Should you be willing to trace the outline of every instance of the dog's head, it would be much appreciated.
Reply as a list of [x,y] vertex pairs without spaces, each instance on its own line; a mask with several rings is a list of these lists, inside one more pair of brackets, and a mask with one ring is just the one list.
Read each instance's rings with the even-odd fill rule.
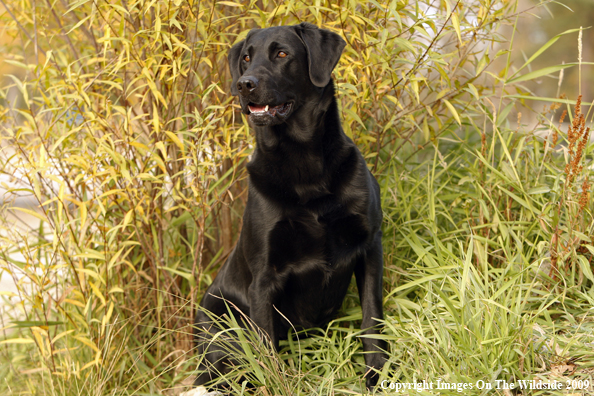
[[331,74],[339,59],[346,43],[339,35],[307,23],[302,23],[298,25],[274,27],[263,29],[254,29],[249,32],[246,39],[234,45],[229,52],[228,59],[232,78],[231,93],[239,96],[243,112],[249,115],[250,120],[256,125],[265,126],[280,124],[289,118],[293,112],[331,82]]

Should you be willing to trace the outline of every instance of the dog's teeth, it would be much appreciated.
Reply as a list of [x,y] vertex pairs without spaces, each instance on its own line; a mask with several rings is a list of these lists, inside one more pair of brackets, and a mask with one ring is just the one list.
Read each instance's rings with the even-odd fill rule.
[[267,112],[269,108],[269,105],[266,105],[264,111],[265,112]]

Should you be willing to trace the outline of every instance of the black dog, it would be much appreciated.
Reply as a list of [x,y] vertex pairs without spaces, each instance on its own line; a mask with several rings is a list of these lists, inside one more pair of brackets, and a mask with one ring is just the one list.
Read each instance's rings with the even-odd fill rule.
[[[346,43],[339,35],[303,22],[299,25],[250,30],[245,40],[231,47],[228,59],[233,80],[231,93],[239,96],[242,109],[255,129],[257,146],[247,167],[249,174],[249,195],[243,219],[243,228],[235,248],[202,299],[201,306],[217,315],[227,313],[227,299],[267,333],[276,348],[292,324],[299,328],[319,327],[328,323],[341,306],[354,271],[362,306],[364,334],[378,334],[376,319],[383,319],[382,296],[383,263],[380,226],[382,219],[379,186],[354,143],[342,130],[331,74]],[[202,350],[211,368],[204,364],[195,384],[203,384],[215,377],[213,367],[220,372],[228,372],[225,353],[203,342]],[[381,369],[385,360],[385,341],[363,337],[366,365],[371,369]],[[196,319],[196,329],[214,332],[208,316],[199,310]],[[377,383],[377,373],[368,369],[365,382],[370,388]]]

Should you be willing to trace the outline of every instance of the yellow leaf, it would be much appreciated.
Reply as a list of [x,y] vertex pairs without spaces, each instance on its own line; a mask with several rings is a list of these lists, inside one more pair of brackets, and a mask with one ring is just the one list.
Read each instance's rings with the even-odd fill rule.
[[157,107],[157,105],[154,101],[153,103],[153,126],[156,133],[159,133],[160,129],[160,122],[159,113]]
[[445,96],[445,95],[451,91],[451,89],[449,88],[448,88],[441,90],[438,94],[437,93],[436,100],[438,100]]
[[217,4],[224,5],[231,7],[242,7],[242,4],[229,1],[218,1]]
[[100,351],[99,350],[98,348],[92,341],[85,337],[81,336],[74,336],[73,338],[79,341],[93,349],[96,352]]
[[146,145],[136,141],[133,141],[129,143],[131,145],[142,150],[144,150],[148,151],[150,149]]
[[96,360],[94,360],[84,365],[80,370],[81,372],[89,368],[98,364],[99,362]]
[[77,258],[88,258],[101,260],[105,260],[105,257],[103,253],[90,249],[85,249],[85,253],[75,255],[74,257]]
[[13,339],[12,339],[0,341],[0,345],[5,344],[30,344],[35,342],[31,339],[23,338],[15,338]]
[[414,80],[413,80],[409,82],[411,83],[410,84],[414,94],[415,94],[416,102],[420,104],[419,89],[418,81]]
[[184,146],[183,144],[176,134],[172,132],[168,131],[166,131],[167,136],[180,148],[181,151],[185,153]]
[[69,334],[70,334],[76,330],[73,329],[71,330],[69,330],[62,332],[54,337],[52,341],[54,344],[61,338]]
[[35,211],[20,207],[12,207],[8,209],[11,209],[18,210],[22,212],[26,213],[33,216],[42,221],[46,222],[47,220],[47,218],[42,214],[36,211]]
[[40,333],[37,331],[33,331],[33,334],[37,342],[37,345],[40,351],[42,356],[47,356],[47,352],[44,347],[44,343]]
[[132,218],[134,211],[133,209],[130,209],[126,214],[124,218],[124,220],[122,226],[123,227],[125,228],[130,222]]
[[109,321],[113,312],[114,306],[113,300],[109,305],[108,311],[104,316],[102,320],[102,334],[104,331],[105,327]]
[[459,19],[457,15],[457,13],[453,13],[451,17],[452,24],[455,30],[459,40],[460,46],[462,46],[462,42],[460,26]]
[[161,30],[161,19],[159,15],[157,13],[155,21],[155,28],[154,28],[156,32],[160,32]]
[[167,153],[164,145],[162,141],[160,141],[155,143],[155,147],[160,150],[163,157],[163,158],[167,158]]
[[104,306],[106,305],[106,301],[104,296],[102,294],[97,286],[91,281],[88,282],[94,294],[101,300],[102,304],[102,306]]
[[446,99],[443,99],[443,101],[446,105],[452,114],[459,125],[461,125],[461,121],[457,112],[453,105]]
[[86,306],[82,302],[70,299],[64,299],[64,302],[84,308]]

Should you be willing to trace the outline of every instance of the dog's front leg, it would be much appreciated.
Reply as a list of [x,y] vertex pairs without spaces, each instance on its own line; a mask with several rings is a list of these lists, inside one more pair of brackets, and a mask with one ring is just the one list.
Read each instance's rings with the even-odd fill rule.
[[[361,327],[364,331],[363,334],[368,335],[374,335],[380,333],[378,320],[383,320],[383,303],[382,290],[383,268],[383,257],[381,241],[381,231],[378,231],[371,247],[367,251],[365,257],[359,260],[355,269],[355,273],[362,309],[362,323]],[[386,359],[385,351],[387,346],[386,341],[372,338],[363,338],[362,341],[365,354],[365,360],[368,372],[366,374],[366,386],[370,389],[377,384],[378,376],[372,369],[379,370],[383,367]]]
[[269,279],[265,279],[264,275],[253,280],[249,288],[250,312],[250,317],[259,328],[265,332],[275,349],[279,350],[279,316],[274,307],[277,302],[277,293],[274,287],[274,283]]

